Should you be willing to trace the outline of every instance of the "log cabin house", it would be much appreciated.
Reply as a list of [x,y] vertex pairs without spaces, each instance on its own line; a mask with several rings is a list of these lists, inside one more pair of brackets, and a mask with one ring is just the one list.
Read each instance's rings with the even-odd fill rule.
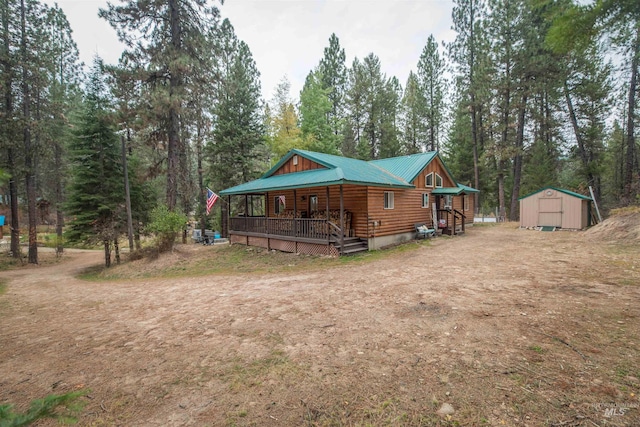
[[422,223],[443,233],[453,235],[463,233],[466,225],[473,223],[474,197],[478,190],[457,183],[436,151],[378,160],[365,161],[303,150],[293,149],[261,178],[221,191],[220,196],[227,196],[227,206],[243,206],[238,212],[228,212],[228,231],[230,242],[289,252],[337,256],[386,246],[416,238],[416,224]]

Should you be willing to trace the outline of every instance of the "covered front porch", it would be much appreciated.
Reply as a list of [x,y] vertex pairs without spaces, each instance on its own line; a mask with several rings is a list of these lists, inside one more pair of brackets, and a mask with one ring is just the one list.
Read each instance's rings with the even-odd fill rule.
[[368,250],[367,241],[358,237],[354,217],[362,216],[357,206],[350,204],[348,210],[345,203],[345,189],[343,185],[263,192],[227,196],[227,204],[230,208],[228,220],[228,231],[231,243],[237,243],[289,252],[335,256]]

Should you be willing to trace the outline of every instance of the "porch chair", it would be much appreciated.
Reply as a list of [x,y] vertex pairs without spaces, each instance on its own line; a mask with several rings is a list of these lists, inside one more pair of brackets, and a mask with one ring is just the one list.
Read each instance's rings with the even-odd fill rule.
[[417,223],[413,226],[415,226],[416,236],[417,239],[423,238],[425,239],[429,237],[435,237],[436,233],[436,229],[431,229],[424,223]]

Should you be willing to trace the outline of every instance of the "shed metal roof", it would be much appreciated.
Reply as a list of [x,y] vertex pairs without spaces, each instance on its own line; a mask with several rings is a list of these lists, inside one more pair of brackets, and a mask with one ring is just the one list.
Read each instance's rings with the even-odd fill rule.
[[583,200],[587,200],[591,201],[593,200],[591,197],[580,194],[572,191],[551,186],[548,186],[541,189],[526,195],[522,196],[517,200],[520,200],[526,198],[544,191],[550,189],[578,198]]

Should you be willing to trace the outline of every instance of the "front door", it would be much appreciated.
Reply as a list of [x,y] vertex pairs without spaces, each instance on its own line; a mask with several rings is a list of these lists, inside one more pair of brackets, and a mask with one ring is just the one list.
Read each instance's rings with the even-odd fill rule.
[[538,198],[539,205],[538,212],[538,226],[543,226],[562,227],[562,198]]

